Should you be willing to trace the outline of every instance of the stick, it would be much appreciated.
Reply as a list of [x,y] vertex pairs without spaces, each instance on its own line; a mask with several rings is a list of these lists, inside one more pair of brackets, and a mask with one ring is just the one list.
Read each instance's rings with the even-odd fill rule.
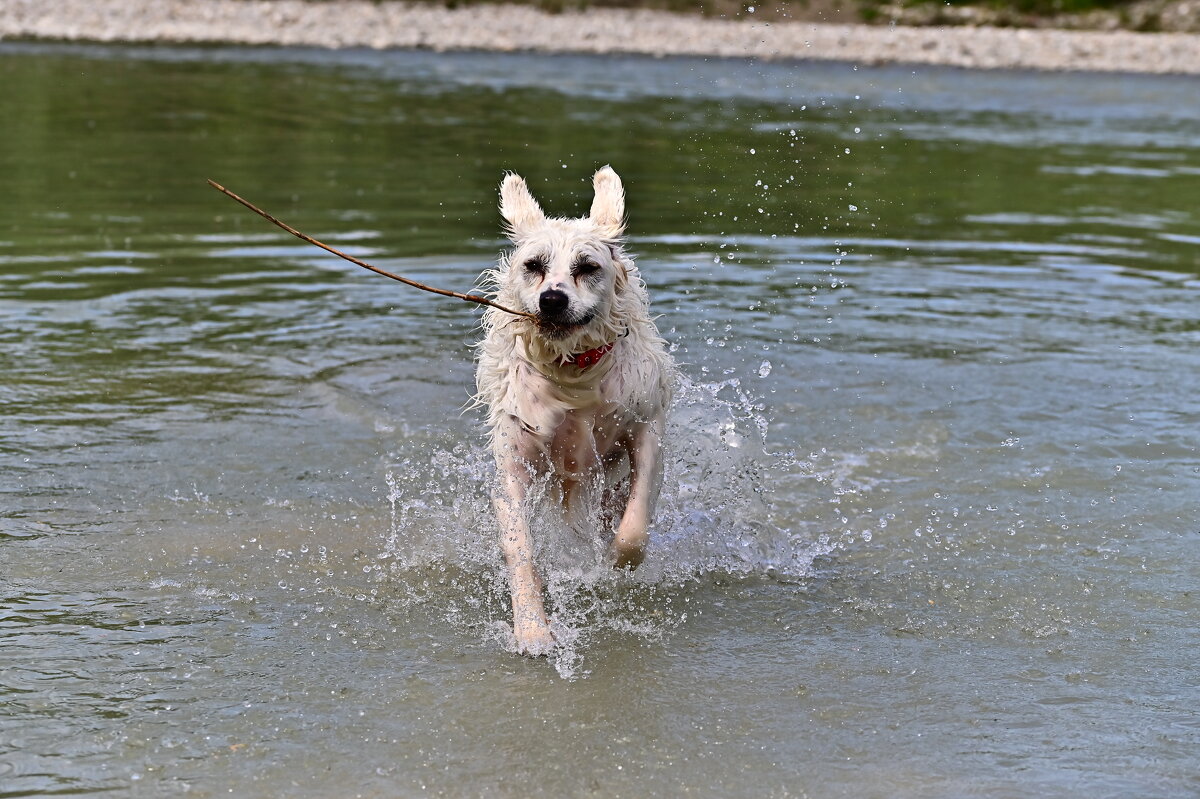
[[498,304],[481,295],[467,294],[432,287],[376,267],[325,244],[295,229],[212,180],[208,179],[208,184],[229,197],[296,237],[370,271],[422,290],[440,295],[488,306],[507,313],[536,320],[536,316],[529,313],[513,310]]

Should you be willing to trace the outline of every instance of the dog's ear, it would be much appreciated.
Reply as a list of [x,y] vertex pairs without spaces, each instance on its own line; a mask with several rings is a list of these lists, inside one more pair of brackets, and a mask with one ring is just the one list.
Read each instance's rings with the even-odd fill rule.
[[501,184],[500,193],[501,197],[500,210],[502,216],[508,224],[508,235],[514,239],[518,238],[545,219],[544,213],[530,192],[523,178],[513,173],[508,173]]
[[604,232],[605,236],[615,240],[621,237],[625,229],[624,208],[624,193],[621,180],[615,171],[608,165],[595,172],[593,180],[595,194],[590,211],[590,219]]

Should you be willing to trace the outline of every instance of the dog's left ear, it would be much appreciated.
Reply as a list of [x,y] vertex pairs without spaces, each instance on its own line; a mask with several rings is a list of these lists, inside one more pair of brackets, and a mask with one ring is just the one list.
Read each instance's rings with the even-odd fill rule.
[[615,171],[609,166],[605,166],[595,173],[593,180],[595,194],[590,211],[590,218],[604,233],[606,237],[615,240],[621,237],[625,230],[624,207],[624,192],[621,180]]

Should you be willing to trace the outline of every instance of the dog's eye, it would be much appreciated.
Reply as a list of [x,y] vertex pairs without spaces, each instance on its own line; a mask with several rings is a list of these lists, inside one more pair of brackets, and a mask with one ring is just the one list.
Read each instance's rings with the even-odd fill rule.
[[538,257],[530,258],[524,262],[524,267],[528,272],[541,275],[544,275],[547,269],[547,264],[544,258]]
[[600,265],[591,259],[581,259],[574,264],[572,271],[575,276],[584,276],[592,274],[600,270]]

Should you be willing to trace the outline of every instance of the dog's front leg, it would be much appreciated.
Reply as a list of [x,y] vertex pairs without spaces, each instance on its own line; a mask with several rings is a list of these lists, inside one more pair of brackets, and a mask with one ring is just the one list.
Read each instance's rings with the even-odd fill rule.
[[527,457],[529,447],[520,445],[525,435],[515,423],[509,430],[498,431],[504,450],[496,453],[500,488],[494,497],[499,526],[500,548],[507,567],[513,613],[513,626],[515,645],[519,653],[535,656],[546,654],[556,645],[544,608],[541,582],[536,573],[533,558],[533,544],[525,504],[531,480],[531,459]]
[[610,555],[617,568],[635,569],[642,562],[649,537],[649,527],[660,490],[663,472],[661,452],[661,436],[666,418],[660,417],[649,422],[639,423],[629,439],[629,456],[631,468],[631,481],[629,498],[610,549]]

